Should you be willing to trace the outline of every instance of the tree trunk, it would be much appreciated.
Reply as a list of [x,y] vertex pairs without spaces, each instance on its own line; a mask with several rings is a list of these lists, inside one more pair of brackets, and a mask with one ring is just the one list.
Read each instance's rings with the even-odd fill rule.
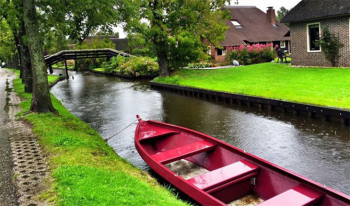
[[34,0],[23,0],[24,20],[25,26],[29,47],[31,60],[31,64],[33,69],[33,93],[30,111],[33,112],[43,113],[46,112],[53,112],[57,113],[52,104],[48,85],[47,70],[45,63],[41,42],[39,34],[39,28],[38,24],[37,17]]
[[157,55],[158,57],[159,71],[159,75],[162,77],[169,76],[170,74],[169,62],[167,56],[161,53]]
[[23,40],[23,37],[26,35],[24,22],[21,22],[19,28],[19,33],[18,37],[20,48],[21,46],[20,53],[20,58],[22,74],[22,83],[24,83],[25,87],[25,92],[30,93],[32,93],[33,89],[33,73],[32,69],[31,62],[30,54],[28,44],[27,46]]

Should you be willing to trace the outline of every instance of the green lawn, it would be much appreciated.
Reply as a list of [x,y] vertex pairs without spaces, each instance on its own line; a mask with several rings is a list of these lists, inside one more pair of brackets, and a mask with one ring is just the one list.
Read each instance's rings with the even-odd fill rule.
[[[56,65],[58,64],[53,64],[52,67],[54,68],[58,68],[65,69],[65,65],[61,66]],[[71,70],[72,69],[74,69],[74,65],[66,67]]]
[[159,83],[172,84],[219,91],[276,99],[303,103],[307,103],[325,106],[329,106],[350,109],[350,69],[338,68],[330,68],[292,67],[287,64],[266,63],[261,64],[214,70],[181,70],[177,72],[172,76],[163,78],[158,77],[154,81]]
[[97,68],[93,69],[94,71],[103,72],[104,72],[104,68]]
[[33,125],[33,131],[39,139],[39,143],[43,148],[48,156],[48,159],[52,174],[53,182],[50,190],[42,194],[39,198],[47,201],[51,204],[68,206],[85,205],[173,205],[188,205],[177,199],[170,191],[159,185],[156,181],[146,173],[133,166],[117,155],[113,149],[103,140],[99,134],[88,125],[73,115],[51,94],[54,107],[58,110],[59,116],[51,113],[41,114],[32,113],[26,114],[30,107],[31,94],[24,93],[24,87],[20,79],[15,79],[14,84],[15,91],[19,95],[27,99],[19,105],[24,109],[19,115],[26,115],[22,117]]

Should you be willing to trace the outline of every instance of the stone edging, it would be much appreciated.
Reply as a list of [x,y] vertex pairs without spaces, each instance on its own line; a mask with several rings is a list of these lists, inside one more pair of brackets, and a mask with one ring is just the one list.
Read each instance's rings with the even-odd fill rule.
[[350,124],[350,110],[342,110],[337,108],[325,107],[285,101],[281,100],[271,99],[244,95],[224,92],[215,91],[203,89],[173,85],[157,83],[152,81],[150,81],[151,87],[153,89],[168,91],[185,95],[190,96],[212,100],[226,102],[233,104],[233,103],[248,105],[256,106],[260,108],[266,108],[270,110],[276,109],[285,112],[291,112],[297,114],[306,115],[310,117],[321,118],[327,121],[337,121],[342,123],[348,125]]

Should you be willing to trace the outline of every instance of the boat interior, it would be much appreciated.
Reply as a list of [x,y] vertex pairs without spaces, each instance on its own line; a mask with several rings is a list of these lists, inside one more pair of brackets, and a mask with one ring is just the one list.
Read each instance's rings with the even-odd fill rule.
[[[262,206],[283,205],[291,205],[295,206],[302,205],[337,205],[335,199],[312,186],[306,181],[301,181],[289,173],[280,171],[270,164],[253,157],[240,149],[229,146],[221,142],[217,142],[207,136],[191,131],[184,131],[180,129],[163,127],[159,130],[159,125],[155,125],[148,123],[142,126],[142,133],[139,134],[139,142],[152,159],[166,166],[170,172],[182,177],[190,184],[218,199],[224,203],[230,205],[258,205]],[[345,202],[337,202],[342,206]]]

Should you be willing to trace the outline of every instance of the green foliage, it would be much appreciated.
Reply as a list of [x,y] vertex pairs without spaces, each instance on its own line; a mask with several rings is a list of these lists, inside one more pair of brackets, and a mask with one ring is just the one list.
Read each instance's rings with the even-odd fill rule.
[[[276,20],[280,22],[285,15],[289,12],[289,10],[282,6],[277,12]],[[285,25],[289,26],[288,24]]]
[[102,64],[105,73],[116,73],[134,76],[145,75],[154,75],[158,74],[159,67],[157,61],[156,63],[156,58],[144,57],[135,57],[137,58],[130,57],[126,57],[119,55],[117,57],[113,57],[109,62],[106,62]]
[[[134,15],[139,18],[129,22],[126,28],[131,33],[138,33],[142,34],[145,40],[150,46],[149,48],[154,50],[158,58],[158,62],[160,66],[160,75],[168,75],[170,72],[170,68],[175,69],[186,65],[190,62],[197,61],[200,59],[204,49],[201,45],[200,38],[204,38],[214,45],[219,46],[219,43],[224,39],[224,35],[227,29],[224,19],[229,19],[228,11],[221,9],[228,0],[193,0],[189,1],[181,0],[165,0],[161,1],[155,0],[141,0],[135,1],[135,7],[138,7],[139,14]],[[140,19],[146,19],[150,23],[145,23]]]
[[0,64],[2,60],[3,61],[9,61],[17,52],[15,45],[14,37],[10,27],[5,19],[2,19],[0,22]]
[[276,55],[276,52],[273,47],[273,46],[272,42],[271,44],[265,44],[267,45],[259,44],[250,45],[246,46],[242,45],[239,47],[228,47],[227,49],[226,60],[233,62],[231,61],[236,60],[242,65],[246,65],[255,64],[259,63],[270,62],[275,59]]
[[323,30],[323,35],[321,38],[316,44],[320,45],[325,55],[326,59],[330,61],[332,65],[332,67],[335,67],[339,58],[341,57],[340,50],[344,45],[339,41],[339,37],[329,31],[329,27],[325,27]]
[[207,62],[200,62],[198,63],[192,63],[188,64],[188,67],[191,68],[207,68],[211,67],[212,64]]
[[[112,1],[110,0],[88,1],[82,0],[63,0],[59,1],[47,0],[37,0],[37,5],[44,17],[47,23],[58,29],[62,29],[65,35],[69,35],[69,39],[76,40],[80,43],[94,31],[100,30],[103,33],[111,33],[113,26],[117,26],[118,23],[125,21],[129,18],[129,11],[133,10],[132,5],[129,1],[117,0]],[[61,25],[65,25],[62,28]]]

